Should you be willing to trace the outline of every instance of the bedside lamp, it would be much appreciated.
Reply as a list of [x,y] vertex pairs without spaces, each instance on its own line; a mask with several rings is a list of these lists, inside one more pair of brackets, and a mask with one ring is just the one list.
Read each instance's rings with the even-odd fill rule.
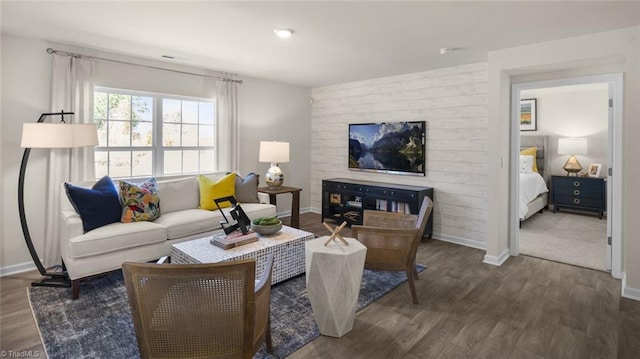
[[559,138],[558,143],[558,154],[565,155],[570,155],[569,159],[568,159],[563,168],[567,172],[567,176],[577,176],[577,173],[580,172],[583,168],[574,155],[587,155],[587,138]]
[[272,164],[266,174],[265,179],[269,188],[274,189],[281,187],[283,184],[283,178],[284,178],[282,170],[278,167],[278,163],[289,162],[289,142],[265,141],[260,141],[259,162],[267,162]]

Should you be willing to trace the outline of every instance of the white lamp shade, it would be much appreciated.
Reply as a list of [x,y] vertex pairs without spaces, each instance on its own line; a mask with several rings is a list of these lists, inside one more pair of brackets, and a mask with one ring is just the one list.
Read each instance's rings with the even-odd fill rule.
[[95,124],[78,124],[56,123],[29,123],[23,125],[21,144],[21,148],[67,148],[88,147],[98,145],[97,129]]
[[587,138],[559,138],[558,143],[558,154],[567,155],[587,155]]
[[259,162],[278,163],[282,163],[289,162],[290,159],[289,154],[289,147],[290,147],[288,142],[266,141],[260,141]]

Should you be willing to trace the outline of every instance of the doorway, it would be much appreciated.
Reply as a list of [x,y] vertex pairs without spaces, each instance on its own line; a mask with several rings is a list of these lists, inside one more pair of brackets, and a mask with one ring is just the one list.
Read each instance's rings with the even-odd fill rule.
[[[615,141],[616,136],[621,138],[622,78],[620,74],[614,74],[516,84],[512,85],[512,117],[514,125],[511,131],[511,180],[510,255],[527,254],[547,259],[603,270],[610,270],[614,277],[620,278],[621,257],[620,232],[621,223],[619,218],[620,196],[619,176],[612,176],[620,155],[620,141]],[[562,167],[569,156],[558,154],[558,138],[585,137],[590,151],[576,157],[583,165],[585,173],[591,164],[601,164],[599,176],[590,177],[584,173],[589,180],[606,185],[606,221],[580,211],[561,211],[554,214],[549,208],[522,221],[522,233],[518,213],[520,185],[519,155],[521,134],[547,136],[549,144],[545,150],[546,180],[548,189],[552,192],[551,175],[566,175]],[[537,99],[537,125],[535,133],[520,131],[519,125],[520,99]],[[553,206],[550,195],[548,205]]]

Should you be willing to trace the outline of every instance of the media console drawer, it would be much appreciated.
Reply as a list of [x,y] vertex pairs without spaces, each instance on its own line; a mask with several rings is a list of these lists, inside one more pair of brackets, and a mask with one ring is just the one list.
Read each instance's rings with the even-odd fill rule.
[[576,177],[561,176],[551,176],[551,201],[554,213],[562,208],[596,212],[601,219],[606,208],[606,180],[602,178]]

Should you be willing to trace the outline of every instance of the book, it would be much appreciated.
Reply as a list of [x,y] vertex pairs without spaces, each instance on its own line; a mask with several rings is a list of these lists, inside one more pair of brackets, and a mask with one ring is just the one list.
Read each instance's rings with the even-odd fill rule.
[[227,235],[224,232],[219,234],[214,234],[210,240],[210,243],[224,249],[227,249],[254,242],[258,240],[258,234],[250,229],[247,234],[243,234],[239,229]]

